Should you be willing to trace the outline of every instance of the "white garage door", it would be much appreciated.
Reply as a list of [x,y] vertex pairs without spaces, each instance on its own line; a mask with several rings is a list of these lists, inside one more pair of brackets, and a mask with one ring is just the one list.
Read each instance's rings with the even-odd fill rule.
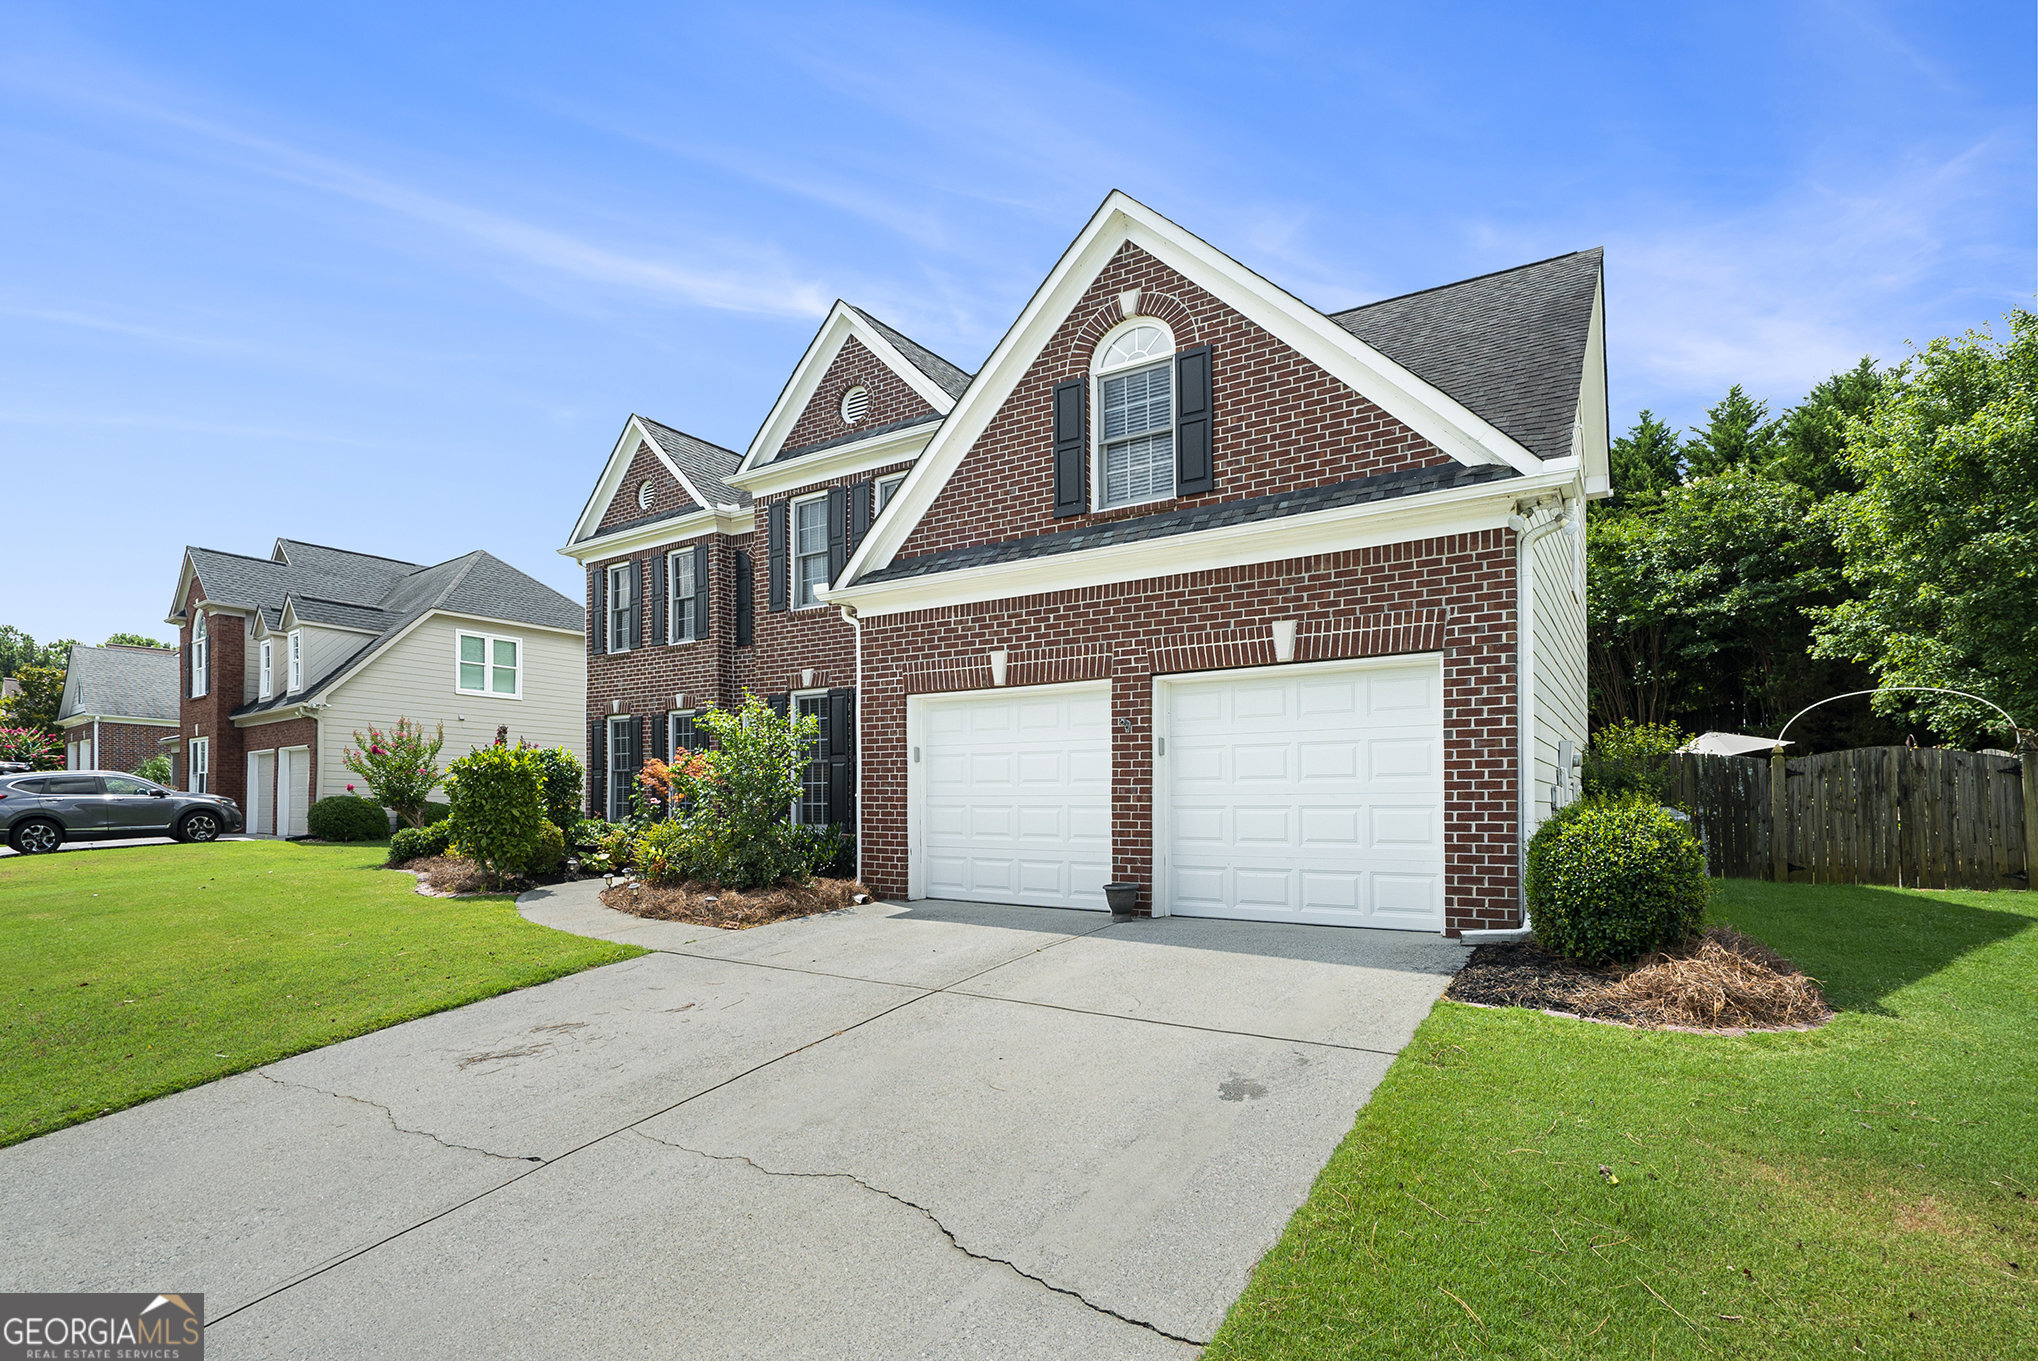
[[1178,914],[1431,930],[1443,927],[1443,805],[1442,676],[1438,659],[1302,664],[1203,677],[1165,678],[1158,688],[1166,746],[1161,761],[1157,824],[1169,910]]
[[1061,907],[1105,908],[1102,888],[1110,872],[1110,748],[1108,683],[1073,686],[1031,687],[965,695],[913,697],[916,788],[915,891],[928,897]]

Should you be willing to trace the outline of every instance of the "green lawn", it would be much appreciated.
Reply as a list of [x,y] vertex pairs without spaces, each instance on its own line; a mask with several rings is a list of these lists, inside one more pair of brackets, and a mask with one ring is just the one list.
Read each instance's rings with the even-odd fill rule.
[[413,876],[380,869],[385,846],[223,842],[207,845],[106,848],[0,862],[0,1145],[415,1017],[639,954],[641,950],[556,932],[521,920],[508,896],[446,901],[417,895]]
[[1818,1032],[1737,1038],[1641,1032],[1523,1012],[1440,1003],[1383,1082],[1207,1352],[1211,1358],[1429,1356],[1531,1357],[2038,1356],[2038,1215],[2038,895],[1731,883],[1722,884],[1714,915],[1783,951],[1824,983],[1841,1015]]

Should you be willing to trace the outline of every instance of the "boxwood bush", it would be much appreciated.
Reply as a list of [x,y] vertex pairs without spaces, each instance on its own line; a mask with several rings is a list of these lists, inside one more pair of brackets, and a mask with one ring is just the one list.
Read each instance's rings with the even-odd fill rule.
[[306,812],[307,833],[312,837],[337,842],[379,841],[390,837],[389,819],[383,807],[368,799],[350,795],[337,795],[318,800]]
[[402,864],[414,859],[448,854],[451,831],[449,823],[441,819],[422,828],[400,828],[391,837],[388,863],[392,865]]
[[1709,893],[1702,848],[1686,823],[1652,800],[1574,803],[1545,822],[1531,839],[1527,859],[1526,890],[1535,937],[1548,949],[1591,966],[1626,960],[1688,940],[1700,932]]
[[526,863],[524,873],[532,875],[552,875],[558,873],[563,866],[566,853],[565,836],[557,824],[548,819],[540,826],[537,846]]
[[542,828],[548,825],[543,801],[543,774],[530,749],[499,745],[479,748],[449,765],[445,782],[451,796],[452,813],[446,822],[456,843],[486,870],[492,883],[499,885],[506,878],[524,873],[539,853]]

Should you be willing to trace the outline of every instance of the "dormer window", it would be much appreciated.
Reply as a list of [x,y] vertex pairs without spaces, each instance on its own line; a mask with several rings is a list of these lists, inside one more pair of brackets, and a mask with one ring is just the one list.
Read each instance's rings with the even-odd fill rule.
[[1175,494],[1175,467],[1173,378],[1175,341],[1167,326],[1143,317],[1123,325],[1100,346],[1092,366],[1094,389],[1094,457],[1096,505],[1103,509],[1168,498]]
[[265,700],[270,698],[273,692],[273,640],[265,638],[259,643],[259,677],[258,698]]
[[287,652],[288,692],[295,693],[303,689],[303,663],[302,630],[292,630],[287,636]]
[[860,384],[849,388],[843,395],[840,408],[841,415],[846,424],[853,426],[861,423],[867,417],[869,405],[869,393],[867,388]]

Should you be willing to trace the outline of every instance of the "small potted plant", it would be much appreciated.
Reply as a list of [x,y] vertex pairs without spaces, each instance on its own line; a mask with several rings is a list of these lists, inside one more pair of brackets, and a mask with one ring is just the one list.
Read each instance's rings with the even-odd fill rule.
[[1129,920],[1135,916],[1142,885],[1135,882],[1119,882],[1105,884],[1104,892],[1114,920]]

